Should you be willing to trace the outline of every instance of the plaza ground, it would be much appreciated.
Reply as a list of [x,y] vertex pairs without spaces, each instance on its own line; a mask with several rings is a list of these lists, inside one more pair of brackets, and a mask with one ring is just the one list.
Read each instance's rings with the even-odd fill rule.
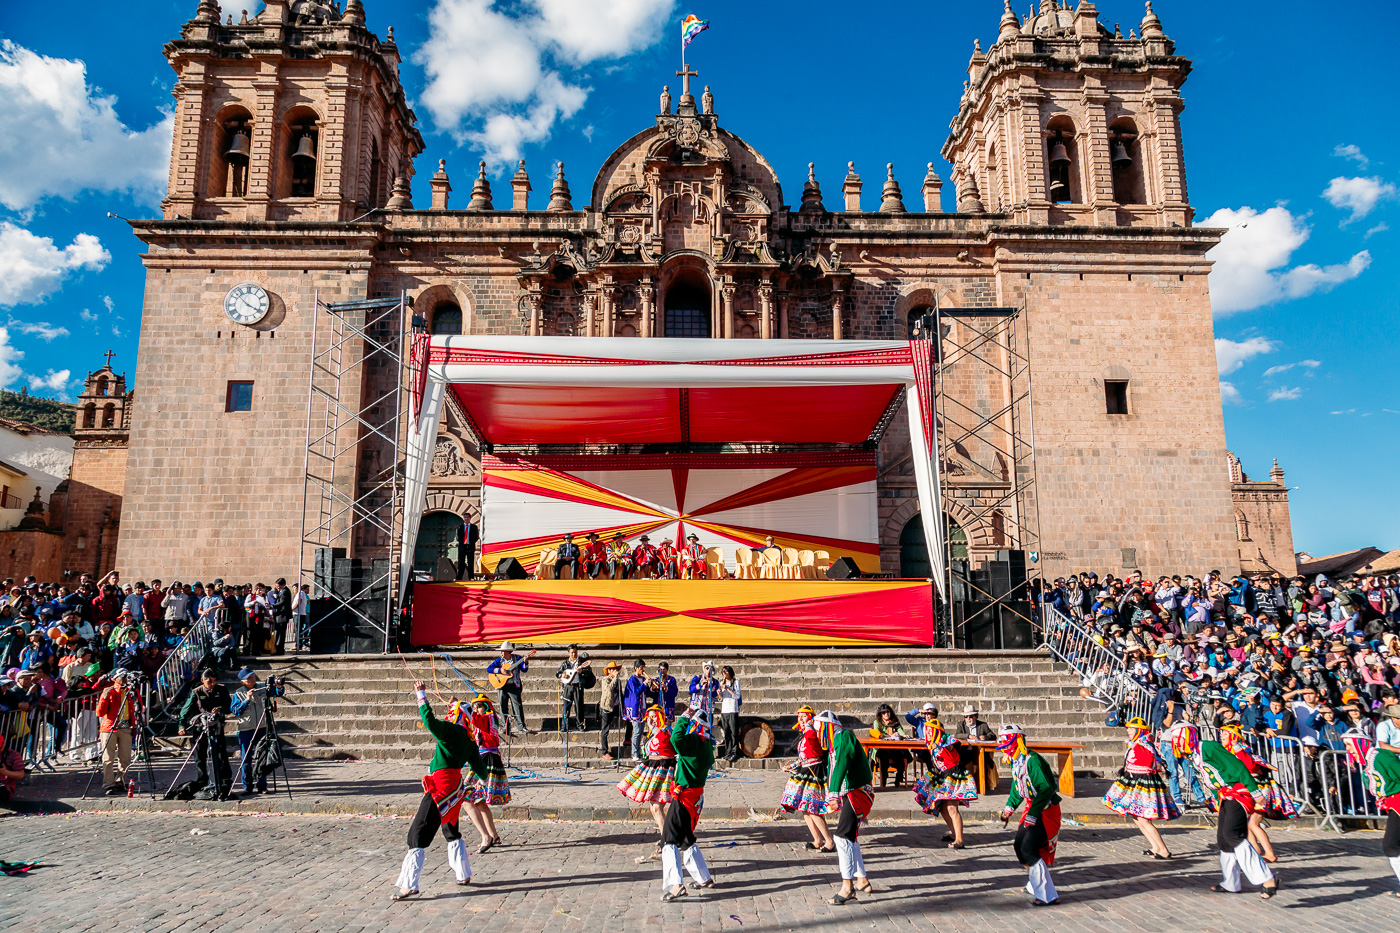
[[804,829],[795,823],[704,820],[700,836],[718,886],[676,904],[660,904],[660,864],[633,862],[653,844],[655,831],[641,822],[532,820],[499,823],[505,846],[473,859],[473,885],[454,886],[440,838],[429,850],[420,899],[389,902],[409,821],[403,816],[80,812],[5,817],[0,823],[4,859],[40,859],[47,865],[25,876],[0,879],[0,925],[7,929],[158,933],[294,929],[308,933],[372,930],[577,931],[642,927],[756,931],[871,929],[1027,931],[1298,930],[1375,931],[1400,927],[1400,900],[1383,896],[1397,885],[1379,851],[1379,834],[1280,827],[1274,830],[1284,890],[1265,904],[1255,894],[1215,895],[1206,890],[1219,876],[1212,830],[1173,828],[1166,835],[1177,858],[1167,863],[1143,861],[1139,834],[1124,826],[1078,826],[1063,831],[1055,874],[1063,902],[1050,908],[1031,908],[1010,845],[1011,833],[996,822],[969,826],[967,849],[953,852],[939,844],[940,829],[925,821],[882,821],[867,827],[862,840],[875,894],[840,908],[824,903],[837,879],[836,857],[803,851]]

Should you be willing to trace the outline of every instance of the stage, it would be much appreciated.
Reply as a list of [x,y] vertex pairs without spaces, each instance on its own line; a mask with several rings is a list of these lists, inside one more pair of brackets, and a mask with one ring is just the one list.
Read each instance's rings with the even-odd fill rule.
[[412,642],[415,646],[488,644],[508,640],[519,643],[559,643],[724,646],[932,645],[934,586],[929,580],[583,580],[494,581],[414,585]]
[[[934,592],[944,587],[943,527],[933,404],[931,342],[921,338],[907,342],[436,336],[414,334],[401,565],[411,566],[440,419],[450,395],[483,452],[481,555],[486,569],[503,561],[536,579],[414,585],[411,640],[414,645],[473,645],[500,641],[722,646],[932,645]],[[818,579],[830,563],[871,575],[882,573],[877,481],[879,440],[901,409],[907,421],[931,579]],[[654,566],[656,547],[693,548],[715,576],[744,579],[678,580],[555,580],[551,571],[565,534],[578,546],[626,548],[634,566]],[[785,579],[751,579],[749,564],[781,551]],[[401,574],[400,604],[409,581]]]

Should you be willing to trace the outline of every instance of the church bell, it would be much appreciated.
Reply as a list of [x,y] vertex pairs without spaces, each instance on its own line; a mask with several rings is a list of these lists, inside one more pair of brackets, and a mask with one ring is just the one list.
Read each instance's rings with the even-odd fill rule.
[[293,159],[315,160],[316,156],[314,148],[314,144],[310,134],[303,134],[299,140],[296,151],[293,154]]
[[1051,146],[1049,159],[1052,170],[1059,171],[1063,171],[1067,170],[1070,162],[1066,148],[1061,138],[1056,136]]
[[1112,141],[1111,152],[1111,159],[1112,165],[1116,168],[1125,168],[1131,165],[1133,160],[1127,148],[1125,143],[1121,137],[1117,137]]
[[230,164],[243,166],[248,163],[250,155],[250,144],[248,135],[240,130],[234,130],[228,149],[224,154],[225,160]]

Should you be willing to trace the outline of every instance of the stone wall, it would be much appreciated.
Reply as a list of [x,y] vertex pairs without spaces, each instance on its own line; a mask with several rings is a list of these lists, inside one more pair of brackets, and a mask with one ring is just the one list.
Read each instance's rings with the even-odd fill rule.
[[[316,252],[312,239],[293,235],[299,245],[289,250],[259,249],[255,258],[216,254],[224,243],[206,241],[201,261],[162,261],[158,254],[147,255],[147,293],[143,316],[122,528],[117,566],[126,574],[174,579],[268,580],[282,574],[291,579],[299,567],[312,318],[318,288],[323,301],[343,301],[366,297],[366,274],[349,266],[364,256]],[[226,291],[243,281],[259,283],[272,295],[273,311],[255,328],[232,324],[222,309]],[[225,411],[229,381],[253,381],[252,411]],[[354,476],[341,464],[335,480],[344,492],[354,491]],[[354,378],[340,389],[352,407],[359,401],[359,385]],[[354,433],[342,431],[342,449]],[[363,352],[352,344],[347,354]]]
[[124,497],[128,455],[124,442],[108,443],[79,441],[75,447],[73,469],[67,488],[63,525],[62,569],[102,575],[116,568],[118,532]]

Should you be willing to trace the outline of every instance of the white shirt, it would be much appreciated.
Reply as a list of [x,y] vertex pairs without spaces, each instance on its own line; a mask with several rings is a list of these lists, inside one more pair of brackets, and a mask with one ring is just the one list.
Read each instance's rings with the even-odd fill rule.
[[1313,717],[1320,711],[1320,707],[1311,706],[1301,701],[1294,701],[1291,706],[1295,718],[1298,735],[1303,745],[1308,746],[1319,746],[1319,734],[1317,729],[1312,723]]
[[1389,717],[1382,717],[1376,729],[1376,742],[1387,744],[1395,748],[1400,748],[1400,721]]

